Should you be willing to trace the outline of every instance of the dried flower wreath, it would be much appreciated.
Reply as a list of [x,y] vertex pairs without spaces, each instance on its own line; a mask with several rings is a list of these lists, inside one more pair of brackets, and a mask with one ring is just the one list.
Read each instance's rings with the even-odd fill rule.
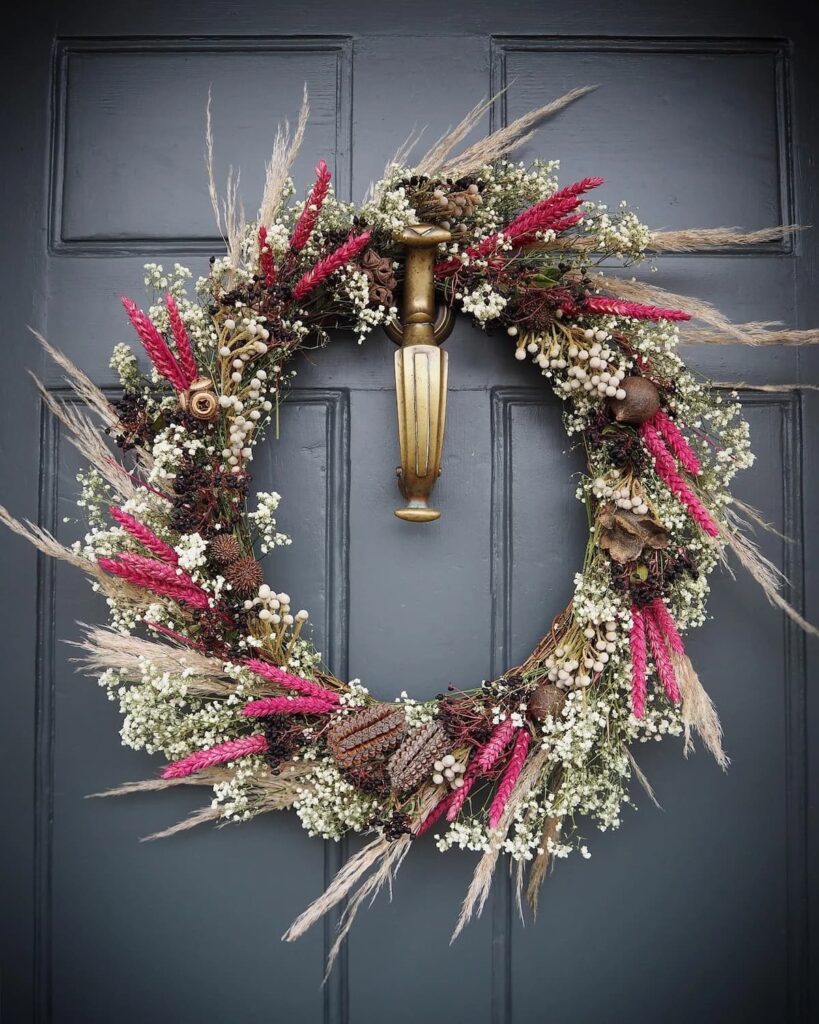
[[[686,754],[695,732],[724,768],[720,721],[685,652],[682,633],[704,621],[708,574],[731,549],[776,605],[815,633],[781,595],[782,579],[743,530],[757,516],[728,494],[732,475],[753,462],[735,393],[726,401],[686,369],[676,352],[679,325],[693,316],[705,325],[684,335],[687,342],[761,345],[818,342],[819,331],[787,331],[768,324],[732,324],[712,306],[600,269],[637,262],[648,254],[780,238],[783,228],[747,234],[730,229],[652,233],[624,206],[612,212],[586,198],[602,179],[590,178],[558,188],[555,163],[515,164],[506,158],[537,122],[585,93],[579,89],[452,155],[489,105],[479,105],[410,169],[405,145],[360,208],[336,200],[324,161],[304,202],[292,204],[289,173],[308,121],[306,96],[296,129],[278,132],[257,220],[244,223],[234,181],[220,202],[208,156],[210,195],[227,251],[196,284],[197,300],[186,298],[187,269],[147,265],[146,284],[159,294],[147,313],[123,298],[127,315],[153,366],[144,377],[130,348],[117,344],[112,359],[124,392],[113,405],[85,375],[41,338],[79,396],[128,458],[129,468],[114,460],[93,419],[41,388],[42,399],[68,429],[92,468],[79,476],[89,532],[71,548],[0,509],[0,518],[44,552],[78,566],[109,601],[111,626],[87,628],[81,661],[122,708],[124,743],[170,759],[159,779],[121,786],[115,794],[192,783],[213,787],[213,802],[160,836],[209,820],[245,820],[265,812],[293,807],[309,834],[336,840],[352,831],[373,837],[286,934],[295,939],[339,901],[348,900],[331,961],[363,901],[391,879],[416,837],[436,827],[438,848],[457,846],[482,853],[455,932],[483,907],[500,853],[516,860],[518,900],[529,865],[527,896],[534,906],[549,862],[581,846],[575,819],[586,816],[603,829],[617,827],[636,766],[628,745],[683,734]],[[589,541],[571,601],[525,662],[476,689],[419,702],[403,694],[394,704],[374,700],[358,680],[340,681],[321,662],[304,629],[308,616],[265,582],[259,557],[290,541],[276,528],[277,493],[258,493],[247,511],[252,455],[286,392],[296,352],[329,342],[328,326],[353,329],[360,339],[396,316],[393,296],[402,274],[394,236],[419,220],[444,225],[454,238],[441,248],[436,274],[439,298],[512,344],[516,359],[532,361],[565,404],[565,428],[585,446],[589,470],[577,489],[590,523]]]

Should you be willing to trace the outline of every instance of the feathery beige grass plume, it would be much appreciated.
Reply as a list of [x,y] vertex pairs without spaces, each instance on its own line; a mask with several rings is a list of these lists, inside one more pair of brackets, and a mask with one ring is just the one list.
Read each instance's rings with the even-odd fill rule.
[[648,251],[662,253],[681,253],[724,248],[735,246],[749,246],[773,241],[777,242],[803,229],[798,225],[779,225],[748,232],[736,227],[721,227],[653,232],[648,247]]
[[284,188],[297,155],[302,145],[310,111],[307,88],[305,84],[302,102],[295,130],[291,139],[289,123],[286,121],[277,128],[270,160],[267,164],[263,193],[258,213],[258,226],[267,226],[271,223],[280,207]]
[[458,177],[472,173],[485,164],[499,159],[523,145],[531,136],[533,130],[538,123],[555,114],[576,100],[594,90],[598,86],[588,86],[573,89],[564,95],[518,118],[510,124],[497,130],[470,146],[455,157],[445,162],[450,153],[478,122],[485,112],[505,90],[476,105],[454,129],[444,135],[422,159],[418,166],[419,173],[436,174]]
[[670,655],[682,698],[682,719],[684,727],[684,753],[686,758],[694,748],[692,732],[696,730],[721,769],[726,770],[731,762],[723,750],[722,741],[723,731],[715,705],[705,690],[688,656],[677,654],[672,651]]
[[472,880],[463,902],[457,923],[451,938],[452,943],[474,916],[479,917],[484,909],[491,887],[492,880],[503,842],[511,825],[516,808],[529,794],[534,786],[540,782],[543,769],[548,757],[548,752],[540,749],[529,758],[515,785],[492,837],[493,841],[490,850],[483,853],[474,871]]

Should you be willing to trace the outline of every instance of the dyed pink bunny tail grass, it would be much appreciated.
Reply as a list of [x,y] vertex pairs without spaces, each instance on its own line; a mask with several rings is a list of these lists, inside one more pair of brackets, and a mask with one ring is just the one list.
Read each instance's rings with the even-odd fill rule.
[[676,423],[664,412],[660,410],[654,415],[654,425],[662,437],[667,447],[677,461],[690,475],[697,476],[702,472],[700,462]]
[[198,369],[188,333],[173,295],[169,294],[166,297],[166,306],[178,357],[179,363],[186,378],[188,386],[198,377]]
[[590,296],[584,299],[580,308],[584,312],[608,315],[622,316],[634,319],[680,321],[686,321],[691,319],[691,314],[681,310],[661,308],[630,301],[604,296]]
[[251,755],[264,753],[269,747],[265,736],[259,735],[224,742],[208,749],[192,753],[181,759],[170,763],[161,770],[162,779],[176,779],[185,777],[205,769]]
[[282,714],[314,714],[321,715],[337,710],[337,704],[324,701],[314,697],[283,697],[260,698],[245,705],[241,710],[241,714],[246,717],[259,718]]
[[677,471],[673,457],[666,447],[657,430],[649,421],[641,425],[640,429],[644,444],[652,456],[658,476],[686,507],[690,515],[707,534],[715,538],[719,536],[720,530],[700,500],[684,482]]
[[318,699],[328,704],[338,705],[339,701],[338,695],[314,682],[292,674],[259,659],[246,659],[242,663],[254,673],[283,688],[294,690],[306,696]]
[[175,600],[184,602],[194,607],[202,609],[210,607],[210,600],[206,592],[200,588],[185,574],[165,563],[124,551],[117,559],[103,558],[98,559],[98,564],[104,571],[138,587]]
[[630,634],[631,666],[631,703],[633,715],[639,719],[644,719],[647,688],[647,680],[646,675],[647,659],[645,624],[641,610],[634,604],[631,609],[632,623]]
[[268,235],[266,227],[263,226],[259,228],[258,236],[260,268],[265,280],[267,287],[271,287],[275,283],[276,275],[275,263],[272,251],[267,240]]
[[657,597],[649,606],[648,611],[655,620],[663,635],[672,653],[682,657],[686,654],[683,642],[675,622],[662,599]]
[[188,381],[163,337],[145,313],[139,309],[133,301],[122,295],[121,300],[132,325],[157,371],[168,380],[177,391],[187,390]]
[[316,167],[316,180],[302,212],[295,225],[290,241],[290,249],[295,253],[301,252],[308,240],[314,228],[329,190],[331,178],[326,162],[322,159]]
[[653,661],[657,670],[657,674],[668,699],[675,704],[679,704],[681,699],[676,677],[664,636],[655,618],[649,610],[643,617],[646,632]]
[[503,812],[524,766],[530,745],[530,736],[527,729],[523,728],[518,730],[513,749],[507,766],[489,810],[489,824],[490,830],[496,828],[502,816]]
[[110,505],[109,510],[111,517],[142,545],[159,559],[174,564],[178,562],[177,552],[169,545],[156,536],[148,527],[141,523],[134,517],[120,508]]
[[371,236],[371,231],[366,231],[359,235],[354,236],[319,262],[308,272],[299,279],[293,289],[293,298],[298,301],[302,299],[332,274],[353,260],[367,245]]

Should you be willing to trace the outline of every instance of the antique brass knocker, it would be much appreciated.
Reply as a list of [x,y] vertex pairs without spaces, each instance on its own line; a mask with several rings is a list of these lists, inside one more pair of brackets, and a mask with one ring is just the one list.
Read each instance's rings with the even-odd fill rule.
[[446,413],[448,356],[439,346],[446,340],[454,325],[454,313],[448,305],[436,310],[433,269],[438,245],[451,239],[450,232],[434,225],[418,224],[409,226],[397,237],[406,250],[401,322],[386,327],[388,335],[400,347],[395,355],[396,392],[401,463],[396,471],[400,490],[408,504],[394,513],[397,517],[410,522],[428,522],[440,518],[440,512],[430,507],[429,499],[440,472]]

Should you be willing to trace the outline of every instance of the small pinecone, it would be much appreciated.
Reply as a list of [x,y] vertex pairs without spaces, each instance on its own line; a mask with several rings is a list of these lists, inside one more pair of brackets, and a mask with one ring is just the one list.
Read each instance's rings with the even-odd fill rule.
[[327,744],[337,764],[342,768],[356,767],[386,754],[399,744],[405,732],[405,715],[403,710],[387,704],[380,704],[337,719],[327,730]]
[[442,726],[436,721],[422,725],[411,732],[391,758],[388,764],[388,770],[395,790],[402,792],[414,788],[427,777],[432,769],[434,762],[449,752],[451,744]]
[[237,594],[241,596],[249,596],[255,594],[263,582],[263,575],[262,570],[258,563],[252,557],[241,557],[226,567],[224,574],[226,580]]
[[225,566],[239,559],[241,555],[241,549],[237,540],[232,536],[228,534],[219,534],[210,542],[210,558],[218,565]]

